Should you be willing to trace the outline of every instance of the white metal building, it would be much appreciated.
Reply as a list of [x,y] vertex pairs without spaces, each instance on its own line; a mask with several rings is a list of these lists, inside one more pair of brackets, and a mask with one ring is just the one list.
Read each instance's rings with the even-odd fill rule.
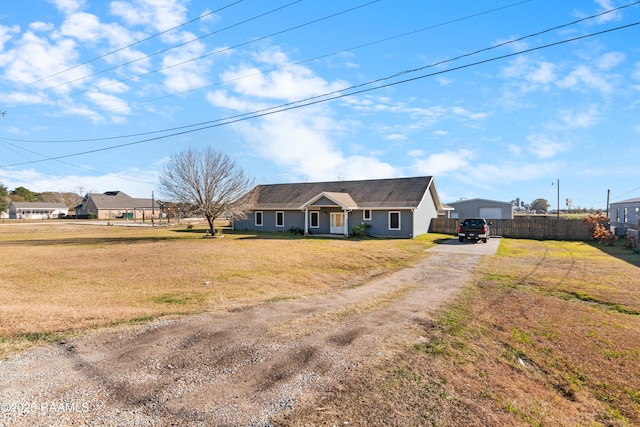
[[624,235],[626,228],[638,229],[640,225],[640,198],[635,198],[609,204],[610,205],[610,214],[609,214],[611,225],[616,228],[618,232],[617,234]]

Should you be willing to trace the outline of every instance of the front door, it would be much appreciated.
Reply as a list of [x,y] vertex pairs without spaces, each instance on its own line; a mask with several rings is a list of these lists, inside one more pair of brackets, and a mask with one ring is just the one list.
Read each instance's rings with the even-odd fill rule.
[[344,234],[344,214],[340,212],[332,212],[330,219],[331,220],[330,227],[330,234]]

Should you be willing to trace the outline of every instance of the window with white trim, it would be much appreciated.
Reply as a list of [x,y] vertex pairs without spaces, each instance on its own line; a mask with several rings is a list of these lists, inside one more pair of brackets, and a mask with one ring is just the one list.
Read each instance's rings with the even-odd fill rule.
[[398,211],[390,211],[388,217],[388,226],[389,230],[400,230],[401,228],[401,213]]
[[256,211],[255,214],[255,226],[263,226],[263,212],[261,211]]
[[363,220],[371,220],[372,218],[372,212],[370,209],[366,209],[364,210],[363,211]]
[[311,211],[310,214],[310,228],[319,228],[319,211]]
[[284,211],[277,211],[276,214],[276,227],[284,227]]

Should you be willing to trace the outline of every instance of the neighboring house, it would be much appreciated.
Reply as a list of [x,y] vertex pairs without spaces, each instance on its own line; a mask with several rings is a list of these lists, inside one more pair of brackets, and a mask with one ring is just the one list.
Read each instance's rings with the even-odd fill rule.
[[87,217],[91,217],[99,219],[110,219],[123,218],[137,220],[142,220],[154,218],[159,218],[160,212],[160,204],[152,199],[142,198],[134,198],[120,191],[110,191],[103,193],[87,193],[83,199],[81,204],[75,207],[76,214],[78,218]]
[[349,235],[350,228],[364,223],[368,225],[367,234],[374,236],[410,238],[428,232],[431,220],[436,217],[443,207],[436,190],[432,176],[407,178],[347,181],[260,185],[251,190],[248,196],[254,198],[253,209],[246,220],[234,221],[234,229],[239,230],[264,231],[278,231],[299,230],[306,234],[322,234]]
[[455,209],[449,205],[445,204],[442,204],[442,208],[443,209],[438,212],[438,217],[440,218],[444,218],[448,219],[451,218],[452,213]]
[[474,198],[446,204],[455,209],[451,214],[451,218],[463,219],[468,218],[502,219],[513,219],[513,207],[512,203],[478,198]]
[[9,208],[9,219],[43,219],[58,218],[62,216],[66,216],[68,213],[68,207],[63,203],[30,202],[12,202]]
[[638,229],[640,220],[640,198],[635,198],[609,204],[610,206],[610,225],[616,227],[616,234],[620,235],[624,235],[627,228]]

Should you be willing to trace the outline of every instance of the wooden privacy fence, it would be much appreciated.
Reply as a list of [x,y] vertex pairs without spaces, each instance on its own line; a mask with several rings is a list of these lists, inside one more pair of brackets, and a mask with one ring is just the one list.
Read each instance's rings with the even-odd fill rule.
[[[490,232],[492,236],[499,236],[511,238],[561,240],[593,240],[593,227],[588,223],[580,219],[566,219],[562,218],[559,220],[555,217],[517,217],[513,219],[487,219],[492,223]],[[461,220],[455,219],[438,218],[431,221],[430,232],[457,235],[457,228]]]

